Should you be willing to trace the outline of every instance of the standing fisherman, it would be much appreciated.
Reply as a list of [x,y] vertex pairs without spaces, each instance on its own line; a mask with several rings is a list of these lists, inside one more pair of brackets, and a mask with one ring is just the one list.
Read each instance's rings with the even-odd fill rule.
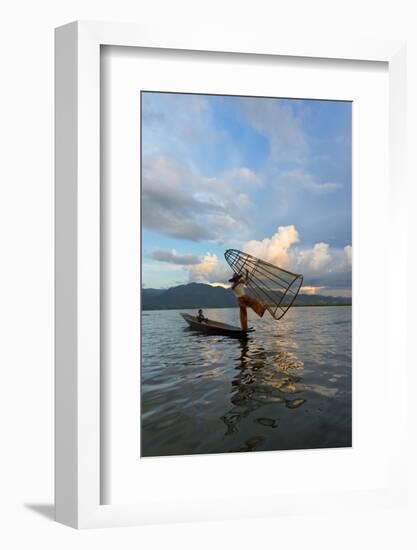
[[247,305],[259,316],[262,317],[267,309],[267,306],[261,303],[254,298],[245,294],[245,286],[247,283],[249,276],[248,271],[245,269],[246,275],[240,274],[234,274],[233,277],[228,281],[232,283],[231,289],[237,299],[240,310],[240,321],[242,330],[246,331],[248,330]]

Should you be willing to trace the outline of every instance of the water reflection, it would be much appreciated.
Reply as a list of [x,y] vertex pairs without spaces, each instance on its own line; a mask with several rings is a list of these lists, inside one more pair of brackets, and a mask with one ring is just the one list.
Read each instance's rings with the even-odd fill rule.
[[[347,446],[351,446],[351,308],[297,308],[277,323],[254,319],[255,333],[245,340],[204,334],[185,328],[177,311],[146,312],[142,320],[142,366],[141,373],[142,455],[145,456]],[[207,310],[209,317],[236,325],[236,310]]]
[[[239,340],[239,355],[237,359],[235,369],[236,373],[231,383],[232,387],[231,398],[232,407],[221,417],[226,426],[226,436],[237,432],[241,421],[267,404],[280,404],[291,409],[297,408],[305,403],[307,399],[289,399],[286,394],[301,393],[302,389],[298,384],[302,379],[303,362],[292,352],[280,350],[269,354],[263,347],[256,343],[255,338]],[[262,416],[256,417],[256,422],[261,425],[272,428],[277,428],[279,423],[279,409],[275,409],[277,414],[270,418]],[[256,447],[252,441],[251,447]]]

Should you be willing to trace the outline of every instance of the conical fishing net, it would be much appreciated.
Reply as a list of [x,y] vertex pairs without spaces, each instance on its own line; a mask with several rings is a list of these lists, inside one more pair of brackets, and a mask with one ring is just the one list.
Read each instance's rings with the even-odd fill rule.
[[298,294],[303,281],[303,276],[299,274],[295,274],[245,253],[234,249],[230,249],[225,252],[225,258],[232,269],[236,274],[240,274],[247,278],[246,284],[259,301],[266,305],[272,317],[278,320],[283,317],[293,303]]

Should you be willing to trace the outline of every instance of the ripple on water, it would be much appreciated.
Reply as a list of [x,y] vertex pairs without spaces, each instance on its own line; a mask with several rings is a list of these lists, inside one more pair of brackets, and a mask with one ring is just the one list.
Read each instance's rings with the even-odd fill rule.
[[[251,323],[257,331],[245,340],[201,334],[187,329],[177,311],[146,312],[142,319],[142,364],[141,368],[142,456],[148,456],[302,448],[351,446],[351,308],[336,307],[332,308],[293,308],[280,322],[252,317]],[[204,310],[208,317],[238,325],[238,311],[234,309],[220,310]]]

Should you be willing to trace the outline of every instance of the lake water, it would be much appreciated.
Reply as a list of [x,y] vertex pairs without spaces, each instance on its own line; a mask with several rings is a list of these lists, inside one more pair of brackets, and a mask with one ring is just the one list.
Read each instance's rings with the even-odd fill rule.
[[[290,310],[282,320],[276,322],[267,314],[261,320],[250,312],[250,325],[257,330],[246,339],[209,335],[190,330],[177,310],[145,311],[142,315],[142,351],[141,386],[142,432],[141,436],[142,456],[153,456],[313,448],[348,447],[351,443],[351,307],[297,307]],[[239,326],[239,309],[207,309],[203,311],[208,318]],[[193,314],[196,310],[180,310]]]

